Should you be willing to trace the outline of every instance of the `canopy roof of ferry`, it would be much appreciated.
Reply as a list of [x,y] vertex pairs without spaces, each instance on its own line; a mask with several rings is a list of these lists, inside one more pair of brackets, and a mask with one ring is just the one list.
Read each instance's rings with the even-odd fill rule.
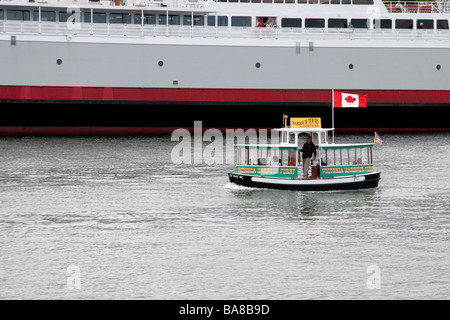
[[290,150],[297,149],[298,147],[297,145],[293,144],[236,144],[235,146],[238,148],[248,148],[253,149],[257,148],[262,149],[271,149]]
[[319,149],[330,149],[334,150],[339,149],[348,149],[357,148],[374,147],[372,146],[376,143],[363,143],[343,144],[338,144],[332,143],[330,144],[321,144],[319,145]]
[[[297,149],[301,147],[294,144],[236,144],[236,148],[248,148],[253,149],[257,148],[262,149],[273,149],[288,150]],[[318,149],[329,149],[333,150],[340,149],[347,149],[358,148],[373,147],[374,143],[364,143],[342,144],[338,144],[332,143],[330,144],[320,144]]]

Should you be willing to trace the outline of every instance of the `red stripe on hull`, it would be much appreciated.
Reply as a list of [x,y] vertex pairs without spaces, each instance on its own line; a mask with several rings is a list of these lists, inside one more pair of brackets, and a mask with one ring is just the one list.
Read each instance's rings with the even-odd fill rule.
[[[38,126],[34,127],[4,126],[0,128],[0,135],[40,135],[45,134],[68,135],[88,135],[93,134],[97,135],[132,134],[170,134],[178,128],[174,127],[58,127]],[[336,132],[419,132],[450,132],[450,128],[338,128]],[[246,130],[249,128],[216,128],[224,133],[227,129],[241,129]],[[190,133],[194,133],[194,127],[186,128]],[[257,129],[270,129],[268,128],[254,128]],[[209,128],[204,127],[203,132]]]
[[[148,101],[193,102],[197,101],[210,102],[268,102],[297,103],[332,103],[332,91],[327,89],[207,89],[185,88],[161,88],[85,87],[37,86],[0,86],[0,100],[8,100],[75,101]],[[345,90],[345,92],[357,94],[368,95],[368,103],[390,103],[395,104],[412,103],[417,104],[450,103],[450,90]]]

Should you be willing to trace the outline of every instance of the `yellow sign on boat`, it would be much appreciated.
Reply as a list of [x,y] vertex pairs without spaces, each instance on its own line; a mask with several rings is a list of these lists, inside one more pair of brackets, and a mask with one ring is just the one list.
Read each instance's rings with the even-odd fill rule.
[[321,118],[291,118],[291,123],[290,127],[293,128],[322,128],[321,123]]

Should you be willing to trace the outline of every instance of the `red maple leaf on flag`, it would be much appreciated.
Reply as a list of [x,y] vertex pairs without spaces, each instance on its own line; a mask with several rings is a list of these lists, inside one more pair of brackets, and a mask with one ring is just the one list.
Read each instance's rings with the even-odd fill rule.
[[352,103],[356,101],[356,98],[355,98],[351,96],[347,96],[345,99],[348,103]]

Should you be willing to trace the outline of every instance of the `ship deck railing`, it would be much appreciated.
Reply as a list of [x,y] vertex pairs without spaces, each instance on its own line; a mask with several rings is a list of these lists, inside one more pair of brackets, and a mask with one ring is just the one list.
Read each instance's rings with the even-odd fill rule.
[[444,0],[440,1],[383,1],[385,5],[387,10],[391,13],[450,13],[450,4],[448,0]]
[[128,38],[161,37],[219,38],[256,39],[293,39],[298,41],[313,40],[347,39],[352,40],[360,39],[365,40],[413,40],[417,39],[436,40],[450,40],[450,31],[446,29],[361,29],[355,28],[330,29],[268,28],[246,27],[232,27],[176,26],[148,25],[97,24],[81,23],[77,25],[55,22],[15,21],[0,21],[0,34],[23,35],[61,36],[80,37],[86,36],[93,37]]

